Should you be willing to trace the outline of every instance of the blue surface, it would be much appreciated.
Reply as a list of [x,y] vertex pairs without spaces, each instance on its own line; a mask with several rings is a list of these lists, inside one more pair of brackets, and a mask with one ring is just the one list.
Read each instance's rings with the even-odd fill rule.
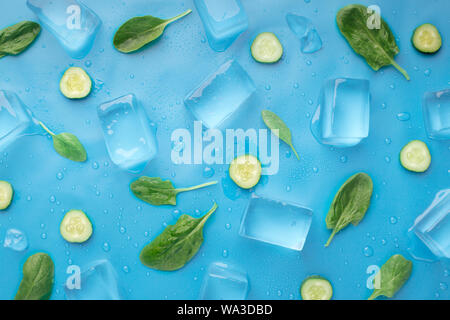
[[[30,245],[27,251],[19,253],[0,247],[0,298],[13,299],[21,277],[21,266],[30,254],[40,251],[48,252],[56,263],[56,283],[52,299],[65,299],[63,287],[67,277],[66,270],[70,264],[84,266],[100,259],[109,259],[117,272],[126,299],[196,299],[208,267],[213,261],[236,265],[248,272],[250,299],[298,299],[300,282],[308,275],[321,274],[332,281],[335,299],[366,299],[371,292],[366,287],[368,266],[383,264],[392,254],[401,253],[407,256],[408,240],[407,231],[416,217],[426,209],[438,191],[450,186],[450,141],[428,140],[424,127],[421,103],[424,92],[442,90],[450,87],[449,18],[450,1],[377,1],[382,14],[394,32],[400,48],[396,61],[410,73],[410,82],[391,66],[374,73],[351,49],[336,27],[335,16],[339,8],[354,1],[242,1],[249,19],[249,28],[223,53],[214,52],[209,46],[198,13],[194,12],[169,26],[161,39],[136,54],[124,55],[113,49],[111,42],[115,31],[128,18],[149,13],[166,19],[194,7],[193,1],[141,1],[85,0],[85,4],[98,14],[103,23],[89,56],[82,60],[72,60],[48,30],[43,30],[37,42],[22,55],[0,59],[0,88],[15,91],[37,117],[57,132],[67,131],[76,134],[88,149],[88,162],[81,164],[64,160],[53,151],[50,139],[40,135],[22,138],[0,153],[0,178],[12,182],[16,192],[11,208],[0,214],[0,241],[8,228],[18,228],[27,234]],[[261,109],[271,109],[284,119],[292,130],[294,144],[302,159],[298,162],[286,144],[280,144],[280,169],[277,175],[264,177],[256,189],[257,194],[300,203],[314,211],[311,228],[303,251],[299,252],[243,238],[238,235],[240,219],[249,197],[249,192],[227,188],[227,165],[175,165],[170,162],[171,132],[177,128],[193,129],[193,117],[183,104],[183,99],[192,88],[230,58],[236,59],[254,80],[257,90],[251,111],[232,126],[246,128],[265,128],[260,116]],[[138,176],[116,168],[108,156],[96,112],[97,105],[130,92],[134,93],[158,128],[159,153],[142,174],[172,179],[176,186],[186,186],[210,180],[222,181],[217,186],[180,195],[178,207],[153,207],[135,199],[129,191],[129,183]],[[369,79],[371,95],[370,136],[354,148],[336,149],[320,145],[310,133],[309,126],[323,80],[341,77]],[[198,254],[185,268],[175,272],[160,272],[146,268],[139,262],[138,255],[143,246],[184,213],[199,216],[211,207],[214,199],[220,206],[205,227],[205,241]],[[329,236],[324,220],[333,196],[343,182],[356,171],[368,172],[374,180],[374,196],[366,217],[357,227],[350,226],[338,234],[327,249],[323,246]],[[429,263],[414,261],[412,277],[395,297],[399,299],[449,299],[449,265],[443,262]],[[94,234],[86,244],[76,245],[65,242],[59,234],[59,225],[65,212],[71,209],[83,209],[94,223]],[[88,98],[80,101],[69,101],[58,92],[59,81],[66,68],[73,65],[85,68],[95,82],[95,90]],[[310,18],[323,40],[323,48],[313,54],[301,54],[297,37],[287,27],[285,16],[289,12]],[[257,64],[251,57],[249,47],[253,38],[261,31],[274,31],[284,46],[284,56],[279,63],[272,65]],[[422,174],[409,173],[399,165],[398,155],[402,146],[412,139],[425,140],[433,157],[430,169]],[[443,48],[435,55],[421,55],[410,44],[412,29],[425,22],[434,23],[443,35]],[[37,20],[24,1],[1,1],[1,28],[26,19]],[[360,1],[367,6],[374,1]]]

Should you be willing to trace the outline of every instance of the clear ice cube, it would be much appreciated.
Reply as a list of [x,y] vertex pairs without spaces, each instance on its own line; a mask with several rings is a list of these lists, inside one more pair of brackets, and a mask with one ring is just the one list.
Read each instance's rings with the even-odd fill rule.
[[445,189],[438,192],[430,206],[418,217],[417,217],[413,226],[410,230],[427,246],[436,257],[450,259],[450,189]]
[[338,78],[338,79],[327,80],[322,87],[317,108],[311,122],[311,130],[313,135],[319,143],[340,147],[350,147],[356,145],[369,135],[370,100],[369,85],[369,81],[361,79]]
[[79,289],[74,286],[70,286],[66,283],[64,288],[65,290],[67,300],[121,300],[120,288],[118,282],[118,277],[114,268],[108,260],[98,260],[89,265],[81,274],[81,279]]
[[440,91],[436,92],[429,92],[425,93],[423,100],[423,113],[426,130],[430,138],[440,140],[445,140],[450,139],[450,89]]
[[20,136],[32,133],[30,129],[36,126],[35,120],[33,118],[31,112],[24,104],[16,94],[10,91],[0,90],[0,150],[5,149],[8,145],[16,140]]
[[43,26],[49,30],[57,39],[72,58],[78,59],[82,59],[89,53],[101,24],[100,18],[89,8],[77,0],[27,0],[27,5],[38,17]]
[[242,218],[239,235],[252,239],[300,251],[302,250],[308,234],[312,220],[312,210],[294,203],[290,203],[261,197],[253,194],[246,209]]
[[205,126],[209,128],[216,128],[228,118],[253,94],[256,89],[253,81],[239,63],[233,60],[230,60],[220,66],[218,70],[209,76],[185,98],[184,102],[186,106],[194,115],[197,120],[202,121]]
[[15,229],[8,229],[5,236],[4,243],[4,247],[7,248],[20,252],[26,250],[28,247],[28,240],[26,234],[19,230]]
[[201,19],[211,48],[216,51],[221,52],[226,50],[242,32],[246,30],[248,26],[248,19],[240,0],[194,0],[197,9]]
[[291,31],[299,38],[301,45],[301,51],[304,53],[312,53],[319,50],[322,46],[322,42],[320,37],[317,31],[312,23],[308,18],[290,13],[286,15],[286,20]]
[[144,109],[138,103],[134,94],[129,94],[102,104],[97,109],[108,152],[111,159],[116,165],[126,170],[133,172],[141,172],[145,167],[157,154],[157,144],[155,132],[157,130],[151,126]]
[[231,267],[229,265],[222,263],[212,263],[210,266],[203,282],[200,294],[200,300],[245,300],[248,292],[248,283],[247,274],[244,272]]

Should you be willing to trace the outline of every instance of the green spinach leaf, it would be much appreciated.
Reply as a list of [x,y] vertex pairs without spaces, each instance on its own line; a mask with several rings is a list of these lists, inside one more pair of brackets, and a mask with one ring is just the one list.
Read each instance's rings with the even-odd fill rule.
[[27,259],[23,267],[23,278],[21,282],[17,293],[14,300],[47,300],[50,298],[54,281],[54,264],[50,256],[44,253],[36,253]]
[[290,130],[281,118],[273,112],[268,110],[262,110],[262,116],[263,120],[266,125],[273,133],[290,146],[296,156],[298,160],[300,160],[299,156],[294,147],[292,143],[292,138]]
[[124,53],[130,53],[138,50],[144,46],[160,37],[163,33],[167,25],[187,15],[193,11],[189,9],[183,13],[170,19],[162,19],[148,15],[149,16],[135,17],[124,23],[118,30],[114,36],[113,43],[117,50]]
[[381,295],[391,298],[404,284],[409,278],[411,274],[412,270],[412,261],[405,259],[401,254],[396,254],[391,257],[381,268],[379,272],[375,275],[374,284],[378,284],[380,288],[375,288],[372,294],[368,299],[372,300]]
[[382,66],[392,65],[405,76],[408,81],[410,78],[406,71],[402,68],[394,61],[394,57],[399,51],[395,38],[387,23],[380,17],[381,22],[379,28],[369,29],[367,24],[373,13],[368,12],[368,8],[362,5],[356,4],[349,5],[340,9],[336,17],[337,24],[341,32],[355,52],[364,57],[366,61],[375,71],[379,70]]
[[364,173],[357,173],[348,179],[340,188],[334,198],[326,218],[326,224],[328,229],[334,229],[325,246],[328,246],[335,235],[337,233],[351,223],[356,226],[363,218],[370,204],[370,201],[373,189],[373,183],[370,177]]
[[40,32],[40,26],[38,23],[30,21],[23,21],[7,28],[0,30],[0,58],[1,58],[7,55],[16,55],[20,53],[26,49],[36,38]]
[[197,219],[187,215],[182,215],[178,220],[175,225],[170,225],[158,236],[149,244],[143,248],[140,255],[140,259],[143,264],[149,268],[166,271],[172,271],[180,269],[195,256],[203,242],[203,229],[204,225],[211,215],[214,213],[218,206],[216,204],[202,217]]
[[160,177],[150,177],[144,176],[136,180],[131,183],[130,188],[134,195],[140,199],[146,202],[156,206],[161,205],[176,205],[176,197],[179,193],[189,191],[206,187],[212,185],[217,184],[217,181],[214,181],[191,187],[185,188],[181,188],[175,189],[171,181],[167,180],[163,181]]
[[53,144],[55,151],[63,157],[76,162],[82,162],[86,161],[87,157],[86,151],[84,147],[76,136],[70,133],[66,133],[56,134],[51,131],[41,122],[39,123],[45,131],[50,134],[53,140]]

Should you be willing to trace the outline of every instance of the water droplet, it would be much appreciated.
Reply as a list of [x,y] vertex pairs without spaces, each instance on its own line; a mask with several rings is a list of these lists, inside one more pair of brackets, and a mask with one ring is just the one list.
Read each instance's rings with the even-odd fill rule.
[[312,62],[310,60],[306,60],[306,64],[310,66],[311,64],[312,66]]
[[203,176],[206,178],[212,178],[210,177],[214,176],[215,172],[213,168],[209,167],[205,167],[203,171]]
[[320,170],[316,167],[313,167],[312,169],[314,173],[316,173]]
[[88,60],[86,61],[85,62],[85,66],[88,68],[92,66],[92,61]]
[[402,113],[398,113],[396,117],[397,117],[398,120],[402,121],[406,121],[410,119],[410,113],[406,112],[400,112]]
[[119,228],[120,233],[123,234],[126,232],[126,228],[122,226]]
[[391,145],[391,141],[392,142],[390,138],[386,138],[385,141],[385,143],[389,145],[390,143]]
[[126,265],[124,265],[122,269],[125,273],[129,273],[129,271],[130,271],[128,266]]
[[45,240],[46,238],[47,240],[47,234],[46,233],[42,233],[41,235],[41,239]]
[[226,229],[229,230],[231,229],[231,224],[227,223],[225,226]]
[[95,160],[92,164],[92,168],[95,170],[97,170],[99,167],[99,163],[96,161]]
[[62,172],[58,172],[56,176],[58,180],[62,180],[64,178],[64,174]]
[[265,87],[265,90],[270,91],[271,89],[271,87],[268,83]]
[[57,200],[56,199],[54,195],[51,195],[49,199],[50,202],[53,203]]
[[395,216],[391,216],[389,219],[390,223],[392,224],[396,224],[398,220],[397,219]]
[[370,257],[373,256],[373,248],[369,246],[366,246],[363,251],[363,252],[366,257]]
[[224,258],[228,257],[229,253],[228,250],[224,249],[226,250],[223,250],[222,255]]
[[104,242],[102,247],[103,251],[108,252],[109,252],[111,248],[110,247],[109,243],[108,242]]
[[391,157],[389,156],[385,156],[385,158],[384,158],[386,163],[390,163],[391,161]]
[[296,90],[297,89],[299,88],[299,85],[296,81],[293,86]]
[[386,109],[387,106],[386,103],[382,103],[381,105],[381,109]]
[[394,90],[395,88],[395,84],[393,84],[389,85],[390,88]]
[[289,186],[286,186],[285,190],[287,191],[285,192],[290,192],[292,188],[290,188],[292,187],[288,185]]
[[428,77],[429,76],[431,75],[431,70],[430,69],[426,69],[425,71],[424,69],[424,75]]
[[347,157],[344,155],[340,157],[340,162],[345,163],[347,162]]
[[443,290],[447,290],[448,289],[448,285],[446,283],[442,282],[439,284],[440,289]]

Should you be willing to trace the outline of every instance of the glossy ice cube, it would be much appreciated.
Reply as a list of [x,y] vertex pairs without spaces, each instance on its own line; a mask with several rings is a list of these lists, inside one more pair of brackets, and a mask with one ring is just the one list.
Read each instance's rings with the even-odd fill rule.
[[441,140],[445,140],[450,139],[450,89],[440,91],[436,92],[429,92],[425,93],[423,101],[423,113],[425,124],[426,129],[429,137],[433,139]]
[[248,282],[246,273],[233,268],[226,264],[222,263],[212,263],[210,266],[203,282],[200,295],[200,300],[245,300],[248,289]]
[[32,130],[36,125],[32,116],[31,112],[24,104],[16,94],[10,91],[0,90],[0,150],[2,150],[19,137],[23,135],[30,134]]
[[326,81],[322,87],[317,108],[311,123],[311,130],[317,141],[323,144],[339,147],[348,147],[356,145],[369,135],[370,100],[369,87],[369,80],[342,78]]
[[319,50],[322,46],[322,42],[320,37],[317,31],[312,23],[308,18],[290,13],[286,15],[286,20],[291,31],[299,38],[301,45],[301,51],[304,53],[312,53]]
[[126,170],[133,172],[141,172],[145,167],[157,154],[157,146],[155,130],[150,124],[144,109],[138,103],[134,94],[129,94],[114,100],[101,104],[97,110],[104,136],[106,145],[111,159],[116,165]]
[[239,35],[247,29],[248,25],[247,15],[246,14],[240,0],[194,0],[196,7],[201,19],[211,48],[214,50],[219,52],[224,51],[230,46]]
[[78,59],[82,59],[89,53],[101,24],[101,20],[93,11],[77,0],[27,0],[27,5],[38,17],[43,26],[49,30],[57,39],[72,58]]
[[289,203],[261,197],[253,194],[246,209],[242,218],[240,229],[240,235],[249,238],[299,251],[302,251],[312,220],[312,210],[293,203]]
[[225,63],[215,72],[209,76],[185,98],[185,104],[198,120],[203,122],[204,125],[209,128],[216,128],[225,120],[229,117],[252,95],[255,90],[255,86],[253,81],[239,63],[233,60],[230,60]]
[[107,260],[98,260],[89,265],[81,274],[81,280],[79,284],[79,289],[72,285],[70,286],[66,283],[65,288],[66,298],[69,300],[121,300],[120,290],[118,282],[118,277],[111,263]]
[[450,189],[445,189],[438,193],[429,207],[416,219],[414,224],[410,231],[413,231],[416,236],[427,246],[436,257],[450,259]]
[[26,235],[22,231],[15,229],[8,229],[4,240],[4,247],[7,248],[20,252],[26,250],[28,247],[28,240]]

